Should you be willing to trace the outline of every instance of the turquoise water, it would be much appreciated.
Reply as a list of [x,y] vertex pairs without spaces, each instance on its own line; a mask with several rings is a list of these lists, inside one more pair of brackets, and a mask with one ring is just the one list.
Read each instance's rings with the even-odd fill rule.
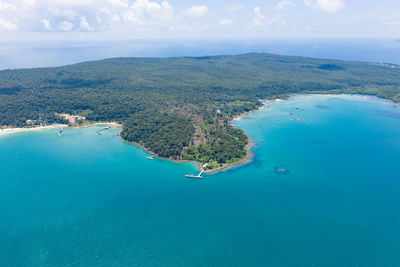
[[146,160],[147,153],[134,146],[121,142],[118,137],[118,129],[106,131],[100,136],[96,134],[97,127],[64,130],[61,138],[52,130],[16,134],[0,137],[0,266],[400,266],[400,110],[389,103],[375,98],[310,96],[297,95],[286,101],[266,101],[266,108],[249,114],[234,124],[245,130],[256,144],[252,149],[254,156],[252,163],[212,175],[206,175],[204,180],[185,179],[184,174],[196,172],[196,165],[189,163],[176,163],[164,160]]

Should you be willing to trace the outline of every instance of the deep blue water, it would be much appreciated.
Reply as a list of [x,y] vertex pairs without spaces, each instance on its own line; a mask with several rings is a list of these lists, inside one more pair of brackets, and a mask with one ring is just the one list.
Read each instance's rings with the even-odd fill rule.
[[253,52],[261,52],[288,55],[333,59],[391,63],[400,64],[400,44],[399,40],[385,39],[281,39],[252,40],[237,39],[233,40],[136,40],[114,41],[41,41],[20,42],[0,41],[0,69],[34,67],[58,66],[91,60],[96,60],[113,57],[160,57],[183,56],[226,55],[239,54]]
[[95,127],[65,130],[61,138],[52,130],[0,136],[0,266],[400,266],[400,108],[376,98],[355,97],[298,96],[286,101],[269,101],[264,109],[249,114],[234,124],[245,130],[256,144],[252,149],[254,156],[251,163],[196,180],[184,178],[184,174],[196,172],[196,165],[189,163],[175,163],[164,160],[146,160],[144,151],[132,145],[121,142],[117,136],[118,128],[98,136]]

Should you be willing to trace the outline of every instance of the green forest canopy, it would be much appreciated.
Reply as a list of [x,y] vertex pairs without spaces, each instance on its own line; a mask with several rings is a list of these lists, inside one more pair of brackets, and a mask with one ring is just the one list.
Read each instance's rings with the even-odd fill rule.
[[61,67],[11,70],[0,71],[0,125],[11,127],[27,127],[27,120],[47,124],[64,121],[54,113],[66,113],[83,115],[90,121],[115,121],[123,124],[122,138],[139,144],[163,157],[211,162],[210,166],[214,167],[239,160],[246,155],[245,149],[248,139],[241,130],[233,128],[230,123],[233,117],[261,106],[260,99],[280,97],[293,93],[357,93],[374,95],[400,102],[400,67],[396,65],[317,59],[252,53],[234,56],[153,58],[116,58],[92,62],[87,62]]

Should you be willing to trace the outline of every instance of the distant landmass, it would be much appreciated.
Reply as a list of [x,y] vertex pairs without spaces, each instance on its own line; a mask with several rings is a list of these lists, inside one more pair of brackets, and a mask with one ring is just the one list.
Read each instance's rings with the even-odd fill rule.
[[252,53],[234,56],[179,57],[173,58],[116,58],[61,67],[11,70],[0,71],[0,126],[5,127],[32,127],[57,123],[72,124],[65,119],[68,115],[61,116],[58,114],[69,114],[78,119],[71,125],[80,125],[92,122],[117,122],[123,125],[121,136],[124,140],[136,143],[161,157],[182,160],[192,160],[207,164],[207,169],[216,169],[241,160],[246,157],[249,140],[243,131],[232,126],[231,121],[235,117],[263,106],[260,99],[284,98],[293,93],[330,93],[365,94],[372,95],[400,102],[400,66],[391,64],[352,62]]

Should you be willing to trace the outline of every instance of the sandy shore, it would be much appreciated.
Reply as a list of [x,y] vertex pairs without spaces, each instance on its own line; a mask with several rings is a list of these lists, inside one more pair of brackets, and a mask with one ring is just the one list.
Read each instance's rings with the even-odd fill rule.
[[96,123],[92,123],[81,125],[68,126],[71,128],[82,128],[94,126],[99,125],[105,125],[118,127],[122,127],[122,125],[118,123],[114,122],[94,122]]
[[[251,162],[254,155],[251,151],[251,147],[256,144],[249,138],[248,139],[249,141],[245,148],[247,153],[246,152],[246,157],[239,161],[233,163],[227,164],[215,169],[210,170],[206,170],[205,173],[210,174],[216,173],[220,171],[229,169],[236,166],[245,164]],[[313,96],[318,95],[327,97],[331,97],[352,98],[359,97],[360,100],[371,100],[372,99],[382,101],[382,100],[392,104],[400,107],[400,103],[393,102],[393,101],[380,98],[375,96],[354,94],[333,94],[316,93],[307,95]],[[67,125],[55,124],[53,125],[30,128],[12,128],[0,129],[0,136],[22,132],[35,131],[61,127],[63,128],[70,127]],[[200,169],[201,171],[203,163],[199,162],[186,160],[175,160],[170,158],[166,158],[160,157],[145,147],[137,143],[124,140],[121,138],[122,141],[132,144],[139,147],[147,152],[151,154],[155,154],[155,157],[166,160],[169,160],[178,163],[186,162],[190,162],[198,164],[199,171]],[[70,128],[80,128],[93,126],[98,125],[108,125],[118,127],[122,127],[122,125],[118,123],[114,122],[97,122],[83,125],[77,125]],[[262,109],[267,108],[265,99],[262,106],[255,110],[245,112],[238,116],[234,118],[231,122],[232,126],[234,121],[240,120],[249,113]],[[283,98],[269,99],[271,101],[275,101],[277,102],[284,101],[290,98],[291,94],[287,98]]]
[[78,128],[89,127],[97,125],[108,125],[118,127],[122,126],[121,125],[115,122],[95,122],[97,123],[92,123],[83,125],[75,126],[69,126],[65,124],[56,124],[38,127],[26,128],[10,128],[0,129],[0,136],[5,135],[13,134],[23,132],[39,131],[42,130],[58,128]]
[[234,117],[232,121],[231,120],[231,125],[234,126],[233,123],[235,121],[241,120],[242,119],[247,115],[256,111],[261,110],[267,108],[268,108],[268,107],[265,102],[262,102],[263,105],[260,107],[254,110],[253,110],[246,112],[243,113],[238,116]]
[[0,129],[0,136],[5,135],[13,134],[15,133],[26,132],[43,130],[55,128],[64,128],[69,126],[62,124],[55,124],[53,125],[43,126],[39,127],[25,128],[12,128]]
[[[27,128],[12,128],[0,129],[0,136],[5,135],[13,134],[21,132],[39,131],[42,130],[60,128],[81,128],[94,126],[99,125],[106,125],[118,127],[122,126],[121,124],[114,122],[98,122],[94,123],[90,123],[84,125],[70,126],[62,124],[57,124],[39,127]],[[239,161],[221,166],[221,167],[211,170],[206,170],[205,173],[210,174],[218,172],[224,170],[226,170],[232,167],[245,164],[251,161],[253,154],[249,149],[255,144],[249,137],[249,141],[245,148],[247,153],[245,158]],[[160,157],[145,147],[135,142],[131,142],[121,139],[123,141],[132,144],[142,149],[151,154],[155,154],[155,157],[166,160],[169,160],[178,163],[188,162],[192,162],[198,164],[199,171],[200,169],[201,171],[203,163],[194,161],[184,160],[178,160],[167,158]],[[239,119],[247,113],[243,113],[240,117],[236,118]]]
[[[81,128],[94,126],[99,125],[108,125],[117,127],[121,127],[122,125],[115,122],[98,122],[94,123],[91,123],[83,125],[73,126],[72,127],[64,124],[57,124],[39,127],[25,128],[12,128],[0,129],[0,136],[18,133],[23,132],[28,132],[44,130],[48,129],[63,128]],[[232,167],[240,165],[245,164],[251,161],[253,155],[250,149],[254,144],[254,143],[249,137],[249,141],[245,148],[247,152],[246,157],[239,161],[233,163],[227,164],[215,169],[205,171],[205,173],[209,174],[218,172],[222,170],[226,170]],[[178,163],[189,162],[193,162],[198,164],[199,170],[202,169],[203,163],[198,162],[194,161],[184,160],[176,160],[168,158],[159,157],[158,155],[155,155],[157,158],[169,160]],[[122,141],[132,144],[139,147],[144,150],[151,154],[156,154],[151,151],[138,143],[126,141],[121,138]],[[244,116],[246,114],[242,114],[240,117]]]

